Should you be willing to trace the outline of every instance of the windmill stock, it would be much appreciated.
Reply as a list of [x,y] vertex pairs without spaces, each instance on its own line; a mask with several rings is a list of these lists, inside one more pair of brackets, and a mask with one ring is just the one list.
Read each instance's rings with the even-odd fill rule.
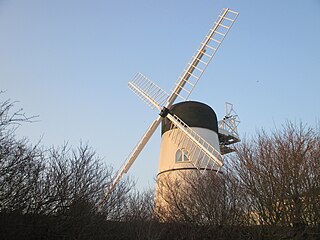
[[[187,169],[196,169],[205,172],[209,170],[218,172],[223,165],[223,155],[233,150],[227,146],[240,141],[237,131],[237,126],[239,122],[238,117],[234,112],[231,104],[227,104],[226,117],[219,122],[217,122],[215,113],[210,107],[202,103],[189,101],[189,97],[214,55],[218,49],[237,18],[238,13],[227,8],[222,10],[217,19],[183,71],[174,86],[173,91],[169,94],[139,72],[127,86],[152,108],[156,108],[160,113],[147,130],[143,136],[126,159],[124,163],[116,173],[112,183],[106,191],[106,197],[129,169],[162,121],[162,142],[161,146],[169,149],[161,149],[159,167],[159,174],[168,170]],[[199,122],[199,118],[204,119],[204,123]],[[174,104],[177,99],[181,100],[178,104]],[[212,124],[217,126],[212,128]]]

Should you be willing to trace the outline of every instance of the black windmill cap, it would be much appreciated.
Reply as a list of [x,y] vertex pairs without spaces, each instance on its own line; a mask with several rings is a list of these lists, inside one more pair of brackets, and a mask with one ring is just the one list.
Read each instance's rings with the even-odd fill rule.
[[[209,129],[218,133],[218,123],[216,114],[213,109],[209,106],[203,103],[194,101],[185,101],[187,102],[182,102],[175,104],[170,107],[170,112],[176,115],[186,123],[190,127],[197,127]],[[170,130],[171,121],[167,118],[164,118],[162,122],[161,136],[167,131]]]

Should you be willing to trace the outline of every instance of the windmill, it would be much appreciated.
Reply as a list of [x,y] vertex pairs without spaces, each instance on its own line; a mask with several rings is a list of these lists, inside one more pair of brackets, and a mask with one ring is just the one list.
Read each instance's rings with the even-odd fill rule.
[[[167,132],[166,137],[162,137],[162,145],[174,146],[172,150],[167,151],[165,147],[161,147],[159,170],[161,173],[160,165],[164,162],[165,168],[171,168],[175,166],[168,164],[167,156],[161,158],[161,153],[167,154],[173,151],[177,158],[201,171],[213,170],[218,172],[223,165],[223,154],[233,150],[228,146],[240,140],[237,131],[238,118],[233,109],[231,104],[226,105],[228,106],[226,117],[218,123],[214,111],[208,106],[201,103],[189,101],[189,97],[220,45],[231,28],[237,17],[238,13],[225,7],[219,15],[213,26],[205,37],[201,44],[179,77],[175,84],[171,94],[166,92],[141,73],[137,73],[129,83],[128,87],[152,108],[156,109],[160,112],[158,116],[152,123],[143,136],[134,148],[116,174],[111,185],[106,194],[112,190],[122,177],[130,168],[161,122],[162,122],[162,132]],[[211,119],[217,122],[213,128],[208,131],[204,130],[200,122],[200,127],[196,128],[187,124],[192,119],[182,115],[190,115],[190,109],[193,109],[191,115],[196,116],[202,113],[211,115]],[[181,101],[177,104],[173,105],[177,99]],[[194,121],[199,122],[197,119]]]

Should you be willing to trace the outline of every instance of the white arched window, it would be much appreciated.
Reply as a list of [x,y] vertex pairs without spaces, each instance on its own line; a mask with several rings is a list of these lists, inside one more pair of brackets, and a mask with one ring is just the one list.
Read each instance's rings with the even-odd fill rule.
[[188,153],[185,149],[178,149],[176,153],[176,154],[175,158],[176,162],[189,162]]

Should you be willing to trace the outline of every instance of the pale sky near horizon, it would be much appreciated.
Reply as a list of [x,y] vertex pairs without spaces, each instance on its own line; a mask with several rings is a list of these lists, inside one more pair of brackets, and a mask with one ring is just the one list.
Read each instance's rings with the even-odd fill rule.
[[[241,136],[251,136],[260,128],[270,131],[289,120],[314,125],[320,121],[320,78],[320,0],[286,0],[256,1],[252,0],[154,1],[141,0],[105,1],[101,0],[87,1],[0,0],[0,90],[6,90],[0,100],[9,98],[19,101],[16,105],[30,115],[39,115],[38,122],[25,125],[19,130],[19,136],[28,136],[34,144],[41,138],[44,146],[59,145],[66,141],[76,147],[80,141],[89,143],[107,164],[117,169],[122,163],[158,113],[147,106],[127,88],[127,83],[137,72],[141,72],[169,92],[172,86],[222,9],[228,7],[240,13],[239,17],[215,56],[190,99],[207,103],[215,110],[220,120],[224,115],[224,105],[225,101],[232,102],[241,119],[239,130]],[[138,188],[152,187],[156,176],[160,142],[160,131],[158,130],[130,170],[130,176],[137,180]]]

